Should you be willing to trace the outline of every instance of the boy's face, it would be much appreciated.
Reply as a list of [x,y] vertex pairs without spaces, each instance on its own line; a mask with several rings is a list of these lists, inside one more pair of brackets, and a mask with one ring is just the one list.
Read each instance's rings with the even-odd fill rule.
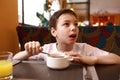
[[58,18],[57,22],[56,29],[53,29],[53,31],[51,31],[52,34],[56,39],[58,43],[72,44],[76,42],[78,35],[79,30],[78,32],[78,26],[76,17],[70,14],[63,14]]

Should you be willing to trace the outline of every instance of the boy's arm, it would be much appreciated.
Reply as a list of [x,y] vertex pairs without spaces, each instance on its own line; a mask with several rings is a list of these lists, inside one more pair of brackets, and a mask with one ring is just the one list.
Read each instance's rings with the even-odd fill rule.
[[90,65],[99,64],[120,64],[120,56],[117,55],[113,53],[109,53],[108,55],[100,56],[88,56],[82,55],[75,53],[66,53],[66,55],[71,56],[73,56],[72,61],[82,62],[82,63]]
[[18,59],[22,60],[27,59],[31,56],[35,54],[37,54],[43,50],[42,47],[41,47],[39,42],[37,41],[30,41],[26,43],[25,42],[24,48],[25,46],[25,50],[23,51],[18,52],[13,58],[14,59]]
[[83,56],[79,57],[80,62],[91,65],[98,64],[120,64],[120,56],[119,56],[115,54],[111,53],[105,56]]
[[96,57],[99,58],[97,60],[97,64],[120,64],[120,56],[119,56],[114,53],[111,53],[105,56],[100,56]]
[[28,59],[31,55],[32,54],[28,54],[27,51],[23,50],[25,51],[21,51],[14,55],[13,58],[14,59],[21,60]]

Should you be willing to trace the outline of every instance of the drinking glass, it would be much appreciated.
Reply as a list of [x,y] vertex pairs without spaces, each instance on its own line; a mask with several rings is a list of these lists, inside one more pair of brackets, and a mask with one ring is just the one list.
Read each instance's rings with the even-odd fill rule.
[[13,53],[11,52],[6,52],[8,51],[4,52],[0,52],[0,80],[12,80],[13,76],[12,75],[13,70],[12,59]]

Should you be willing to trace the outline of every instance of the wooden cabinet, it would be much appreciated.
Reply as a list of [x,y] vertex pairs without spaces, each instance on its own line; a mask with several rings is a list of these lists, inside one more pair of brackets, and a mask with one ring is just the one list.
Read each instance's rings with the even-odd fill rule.
[[88,20],[89,22],[90,18],[90,0],[67,0],[67,3],[66,8],[72,9],[73,10],[77,13],[79,17],[79,21],[84,22],[82,21]]

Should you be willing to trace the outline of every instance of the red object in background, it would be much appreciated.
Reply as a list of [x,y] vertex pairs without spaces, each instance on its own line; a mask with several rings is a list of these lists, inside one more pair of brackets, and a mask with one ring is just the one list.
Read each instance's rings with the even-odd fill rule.
[[109,22],[113,22],[114,24],[114,16],[108,16],[108,20]]
[[100,23],[99,24],[99,26],[102,22],[103,23],[103,27],[106,23],[106,22],[110,22],[114,23],[114,16],[110,15],[111,16],[102,15],[104,16],[93,16],[93,23],[92,24]]

